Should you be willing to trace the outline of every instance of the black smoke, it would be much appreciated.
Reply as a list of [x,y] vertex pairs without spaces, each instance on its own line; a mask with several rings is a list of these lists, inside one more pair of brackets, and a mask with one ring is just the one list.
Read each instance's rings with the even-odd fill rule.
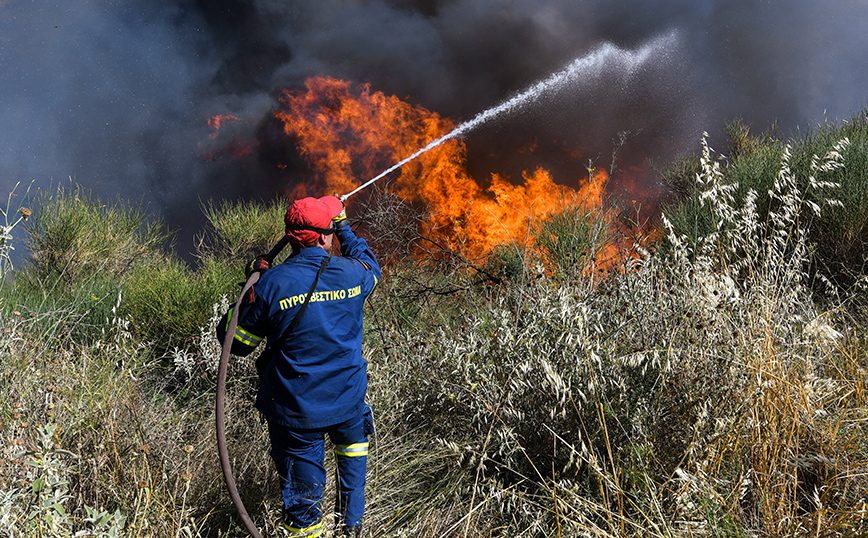
[[[0,0],[0,187],[4,196],[17,183],[47,190],[72,179],[102,197],[141,200],[179,231],[180,250],[189,250],[192,236],[203,225],[198,207],[202,200],[227,198],[270,199],[304,176],[304,165],[269,114],[283,88],[299,88],[308,76],[323,75],[370,84],[372,90],[396,95],[461,122],[497,104],[606,42],[631,50],[663,35],[674,35],[672,42],[629,77],[615,68],[594,79],[580,82],[518,113],[488,123],[465,136],[470,173],[483,183],[494,171],[518,180],[521,171],[545,165],[561,183],[576,182],[590,162],[609,169],[615,140],[622,131],[630,134],[617,155],[616,174],[636,180],[644,190],[655,190],[656,178],[648,163],[695,151],[703,131],[709,131],[713,144],[722,144],[725,123],[739,116],[759,131],[775,123],[785,135],[828,118],[841,119],[863,108],[868,98],[868,3],[856,0],[770,2],[753,0],[592,1],[556,0],[262,0],[100,1]],[[255,143],[256,150],[242,159],[203,159],[203,151],[212,147],[207,119],[219,114],[239,117],[217,142]]]

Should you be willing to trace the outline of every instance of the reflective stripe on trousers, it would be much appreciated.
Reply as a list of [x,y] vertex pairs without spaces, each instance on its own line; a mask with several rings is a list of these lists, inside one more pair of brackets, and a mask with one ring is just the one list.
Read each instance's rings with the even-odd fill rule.
[[336,445],[335,450],[334,449],[336,456],[351,457],[367,456],[368,454],[369,442],[362,442],[349,445]]
[[305,528],[300,528],[294,527],[284,522],[283,525],[285,531],[290,534],[290,536],[301,538],[316,538],[322,535],[325,529],[323,522],[321,520],[320,522],[312,526]]

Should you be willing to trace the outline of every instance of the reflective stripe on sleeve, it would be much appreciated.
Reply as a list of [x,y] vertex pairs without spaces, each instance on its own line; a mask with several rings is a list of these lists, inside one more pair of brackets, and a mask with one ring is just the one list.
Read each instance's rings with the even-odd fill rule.
[[263,337],[260,337],[253,334],[239,326],[237,327],[234,335],[234,339],[246,345],[251,347],[255,347],[259,345],[263,339]]
[[322,521],[312,526],[305,528],[301,528],[293,527],[285,523],[283,525],[284,529],[293,536],[301,538],[316,538],[322,535],[324,531],[324,525]]
[[335,454],[339,456],[354,457],[367,456],[368,454],[369,442],[364,442],[362,443],[357,443],[349,445],[339,445],[335,446]]

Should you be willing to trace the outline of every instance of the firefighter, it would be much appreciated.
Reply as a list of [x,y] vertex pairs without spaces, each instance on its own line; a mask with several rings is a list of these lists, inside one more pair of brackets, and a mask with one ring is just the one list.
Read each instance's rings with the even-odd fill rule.
[[[367,363],[362,356],[363,306],[381,276],[380,266],[365,240],[356,236],[347,222],[343,203],[334,196],[296,200],[285,214],[286,233],[294,252],[282,263],[271,269],[271,261],[262,255],[248,265],[246,273],[261,272],[260,278],[242,298],[231,353],[246,356],[264,341],[266,346],[256,362],[261,381],[255,405],[267,421],[271,445],[271,456],[279,473],[283,502],[283,529],[288,536],[314,538],[324,533],[322,499],[326,476],[324,462],[326,433],[334,446],[337,474],[335,511],[340,519],[342,536],[361,536],[368,441],[373,431],[372,412],[365,402],[367,386]],[[218,326],[218,338],[223,341],[231,314],[231,309]],[[329,256],[335,236],[339,240],[341,256]]]

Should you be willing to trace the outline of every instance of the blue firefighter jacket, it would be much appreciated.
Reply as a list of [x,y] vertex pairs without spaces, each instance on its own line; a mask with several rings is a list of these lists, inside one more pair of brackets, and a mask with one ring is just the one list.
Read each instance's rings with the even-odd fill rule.
[[[357,237],[348,225],[335,231],[341,246],[341,257],[331,257],[315,288],[308,305],[291,334],[284,334],[299,310],[327,253],[321,247],[310,247],[296,251],[282,263],[263,273],[257,283],[245,294],[239,307],[238,327],[234,336],[232,353],[246,355],[265,339],[270,361],[262,377],[255,405],[269,420],[290,427],[304,429],[335,425],[362,414],[367,386],[367,362],[362,358],[363,306],[381,276],[379,264],[364,239]],[[231,310],[218,328],[218,339],[225,335]]]

